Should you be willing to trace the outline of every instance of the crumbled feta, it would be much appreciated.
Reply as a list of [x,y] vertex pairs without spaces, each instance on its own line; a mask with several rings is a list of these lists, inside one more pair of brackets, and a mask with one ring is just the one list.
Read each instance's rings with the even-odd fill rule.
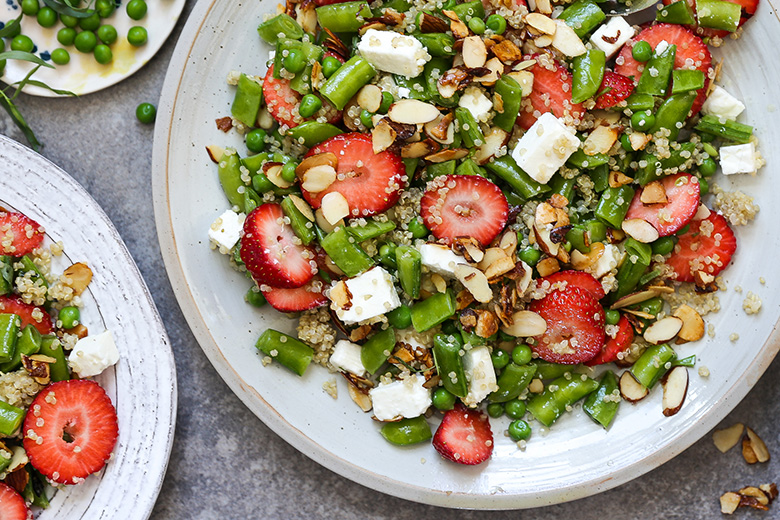
[[349,308],[335,308],[338,317],[346,324],[353,324],[379,316],[399,307],[401,303],[397,292],[393,284],[390,274],[381,267],[375,267],[345,282],[351,296]]
[[240,238],[244,222],[246,215],[242,213],[236,213],[231,210],[227,210],[215,220],[208,231],[208,236],[211,241],[219,247],[222,252],[227,253],[233,248]]
[[545,112],[520,139],[512,152],[512,156],[518,166],[539,183],[546,184],[571,155],[580,147],[580,141],[573,130],[568,127],[550,112]]
[[415,77],[421,74],[425,65],[431,58],[419,40],[411,36],[400,34],[394,31],[380,31],[370,28],[363,36],[358,45],[358,49],[361,55],[377,69],[383,71],[408,77]]
[[362,377],[366,374],[366,370],[361,360],[361,354],[362,348],[361,346],[346,340],[340,340],[335,345],[329,361],[335,368],[344,371],[349,372],[357,376]]
[[96,335],[90,335],[78,340],[76,344],[72,350],[68,360],[71,370],[76,373],[81,377],[91,377],[99,374],[109,367],[117,363],[119,359],[119,353],[114,341],[111,331],[106,331]]
[[489,118],[490,112],[493,107],[493,103],[485,94],[482,89],[474,86],[469,86],[464,92],[459,101],[459,106],[468,109],[469,111],[478,122],[487,122]]
[[669,43],[665,40],[661,40],[656,46],[654,50],[654,55],[659,56],[665,52],[668,48],[669,47]]
[[483,400],[491,393],[497,389],[495,370],[493,366],[489,349],[485,346],[480,346],[468,350],[463,357],[463,362],[466,378],[468,382],[468,393],[463,399],[464,404],[468,406],[475,406]]
[[723,174],[727,175],[743,173],[755,174],[759,166],[756,157],[756,152],[754,143],[750,143],[727,146],[722,146],[719,150],[719,159]]
[[399,417],[412,418],[422,415],[431,405],[431,391],[423,386],[425,379],[422,375],[416,374],[405,379],[388,383],[383,383],[369,391],[373,406],[373,413],[379,421],[389,421]]
[[456,265],[461,264],[468,264],[464,257],[457,254],[447,247],[439,244],[424,244],[418,247],[421,254],[421,263],[425,266],[432,272],[451,278],[455,276],[454,270]]
[[744,111],[745,105],[738,99],[733,96],[720,86],[715,86],[711,93],[707,98],[702,106],[702,112],[706,115],[715,116],[723,120],[734,120]]
[[612,244],[605,244],[603,253],[595,263],[587,268],[587,271],[596,278],[600,278],[608,273],[618,266],[621,255],[621,253],[618,247]]
[[407,99],[409,98],[411,94],[411,90],[409,88],[405,87],[398,87],[397,92],[398,98],[403,99]]
[[623,46],[623,45],[635,35],[635,31],[633,27],[625,21],[624,17],[616,16],[610,18],[608,22],[600,26],[590,37],[590,42],[597,48],[605,52],[607,59],[613,57]]
[[420,334],[412,328],[408,328],[410,329],[396,330],[396,343],[404,343],[415,349],[427,349],[431,346],[422,343]]

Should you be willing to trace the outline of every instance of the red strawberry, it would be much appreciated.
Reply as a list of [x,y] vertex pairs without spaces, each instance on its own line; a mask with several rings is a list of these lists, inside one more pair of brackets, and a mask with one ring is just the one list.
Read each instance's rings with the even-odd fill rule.
[[550,111],[558,118],[570,116],[578,121],[585,112],[582,104],[573,104],[571,100],[572,77],[566,68],[556,62],[550,57],[539,55],[532,56],[540,61],[527,70],[533,73],[534,77],[532,92],[523,101],[517,123],[526,130],[530,128],[541,114]]
[[312,207],[319,208],[325,195],[332,192],[338,192],[346,197],[352,216],[368,216],[383,212],[393,206],[399,199],[401,190],[405,187],[406,174],[404,164],[398,155],[390,151],[385,151],[375,154],[373,150],[372,139],[369,134],[347,133],[338,135],[321,143],[310,150],[307,156],[323,153],[332,153],[337,157],[338,163],[336,169],[338,175],[344,175],[343,179],[334,181],[326,190],[315,194],[302,189],[302,194]]
[[33,467],[50,479],[61,484],[75,484],[101,469],[109,459],[118,437],[117,413],[108,395],[98,383],[90,380],[68,380],[54,383],[43,389],[32,402],[24,421],[23,430],[24,434],[23,445]]
[[[273,78],[273,65],[271,65],[266,74],[263,84],[263,95],[269,112],[277,122],[292,128],[298,125],[304,121],[299,112],[300,101],[302,96],[291,88],[289,79]],[[324,115],[332,123],[338,122],[341,118],[341,112],[326,100],[322,98],[323,106],[310,120]]]
[[589,291],[580,287],[568,285],[565,289],[553,291],[540,300],[533,301],[529,308],[544,318],[547,324],[547,330],[543,335],[536,337],[538,343],[531,348],[545,361],[562,364],[575,364],[590,360],[598,354],[605,342],[605,314],[602,307]]
[[703,88],[699,90],[698,95],[692,107],[692,115],[697,114],[705,100],[712,60],[706,44],[696,35],[684,26],[674,24],[662,23],[647,28],[643,30],[623,47],[616,61],[615,72],[628,77],[633,76],[635,83],[638,82],[645,65],[633,59],[632,50],[634,43],[641,40],[647,41],[654,50],[661,41],[677,45],[674,69],[690,69],[695,68],[702,71],[705,76],[705,83]]
[[20,316],[22,323],[21,327],[23,328],[30,324],[34,325],[42,335],[50,334],[53,328],[50,315],[41,307],[25,303],[20,297],[14,296],[0,296],[0,313],[15,314]]
[[467,408],[461,403],[457,403],[455,408],[446,412],[434,436],[432,443],[441,456],[456,463],[468,465],[477,465],[488,459],[493,452],[493,436],[489,421],[488,416],[481,411]]
[[590,274],[582,271],[570,270],[560,271],[542,278],[539,282],[547,281],[551,284],[559,282],[567,282],[567,286],[575,286],[587,290],[592,296],[598,300],[604,298],[605,294],[604,290],[600,282]]
[[660,179],[660,181],[665,191],[668,202],[664,204],[643,204],[640,199],[643,189],[641,188],[636,192],[626,215],[626,219],[633,219],[637,218],[644,219],[655,227],[661,237],[674,234],[686,225],[696,213],[700,203],[700,185],[694,176],[684,173],[680,173]]
[[618,329],[614,338],[607,335],[606,344],[596,356],[590,360],[583,363],[588,366],[593,366],[612,362],[618,359],[618,353],[625,351],[629,348],[634,338],[634,330],[629,320],[622,314],[617,325]]
[[679,237],[679,241],[666,264],[672,267],[677,276],[677,281],[694,282],[693,271],[702,271],[716,277],[729,264],[737,246],[736,239],[725,218],[713,212],[705,219],[691,222],[691,228]]
[[8,255],[16,257],[20,257],[30,253],[42,244],[44,237],[43,229],[38,223],[21,213],[7,212],[0,210],[0,255]]
[[32,520],[32,515],[23,497],[12,487],[4,483],[0,482],[0,520]]
[[240,255],[248,270],[258,284],[282,288],[294,288],[303,286],[312,279],[317,270],[314,251],[309,247],[302,245],[290,226],[284,222],[285,215],[280,205],[275,203],[266,203],[255,208],[246,218],[244,225],[244,233],[241,244]]
[[484,246],[488,245],[504,227],[507,221],[509,208],[506,198],[497,186],[484,177],[473,175],[447,175],[437,177],[429,183],[421,200],[420,213],[425,224],[436,238],[450,242],[457,237],[473,237]]
[[624,100],[628,98],[634,89],[634,84],[631,79],[611,71],[607,70],[604,75],[604,78],[598,92],[604,92],[596,98],[595,109],[604,109],[613,107]]
[[326,286],[320,277],[315,277],[310,283],[302,287],[289,289],[279,288],[272,288],[263,292],[263,295],[271,306],[275,309],[282,312],[296,312],[315,308],[325,304],[329,300],[323,295],[322,291]]

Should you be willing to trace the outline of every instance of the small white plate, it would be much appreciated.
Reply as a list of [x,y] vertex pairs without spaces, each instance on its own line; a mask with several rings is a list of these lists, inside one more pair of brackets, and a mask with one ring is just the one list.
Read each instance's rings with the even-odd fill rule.
[[36,520],[107,518],[129,520],[146,520],[151,513],[162,483],[170,454],[174,435],[177,393],[175,368],[168,338],[149,292],[134,262],[108,217],[86,191],[60,168],[17,142],[0,135],[0,206],[8,210],[22,212],[46,228],[46,245],[59,241],[64,243],[63,267],[78,261],[87,263],[95,275],[83,297],[85,301],[81,319],[92,334],[111,330],[120,353],[120,361],[95,379],[105,388],[117,410],[120,437],[111,458],[104,470],[87,478],[85,482],[56,492],[49,508],[37,513]]
[[[29,36],[37,47],[37,55],[62,47],[70,53],[70,63],[60,66],[48,61],[54,68],[41,67],[35,74],[33,78],[55,89],[69,91],[79,95],[89,94],[111,86],[130,76],[146,64],[159,50],[173,29],[184,7],[185,0],[149,0],[147,16],[138,21],[130,19],[125,12],[125,5],[130,0],[122,0],[121,4],[105,22],[117,28],[118,39],[111,47],[114,61],[105,65],[98,64],[92,53],[85,54],[80,52],[73,46],[64,47],[57,40],[57,31],[65,26],[59,22],[50,28],[41,27],[34,16],[22,16],[22,34]],[[8,59],[2,81],[9,84],[23,79],[33,67],[29,62]],[[127,42],[126,37],[129,27],[140,25],[147,29],[149,38],[146,44],[140,47],[134,47]],[[8,0],[0,8],[0,18],[6,23],[21,15],[20,0]],[[22,90],[27,94],[46,97],[58,97],[56,93],[41,87],[28,85]],[[8,44],[5,50],[11,50]]]

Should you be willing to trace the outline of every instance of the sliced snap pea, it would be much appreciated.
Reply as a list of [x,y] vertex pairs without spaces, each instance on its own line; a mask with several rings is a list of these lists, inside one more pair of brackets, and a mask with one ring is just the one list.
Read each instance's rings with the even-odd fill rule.
[[19,336],[13,356],[8,362],[0,364],[0,372],[7,373],[14,371],[21,367],[21,355],[29,356],[37,353],[40,349],[42,340],[42,336],[35,326],[30,324],[25,327]]
[[445,388],[454,395],[460,397],[465,397],[468,392],[468,385],[463,364],[461,352],[463,349],[463,345],[459,337],[454,335],[438,334],[434,337],[433,348],[433,356],[437,371]]
[[676,94],[693,90],[703,89],[705,80],[703,72],[697,69],[690,70],[684,69],[672,70],[672,94]]
[[449,288],[443,293],[438,293],[416,303],[411,308],[411,316],[414,329],[418,332],[422,332],[440,324],[450,317],[454,315],[456,311],[453,294]]
[[13,435],[19,428],[25,416],[25,410],[0,401],[0,434],[7,436]]
[[480,0],[475,0],[454,5],[451,10],[457,14],[460,20],[467,23],[471,17],[485,18],[485,12],[483,4]]
[[356,239],[349,234],[344,227],[339,227],[324,237],[319,243],[336,265],[349,277],[353,277],[367,270],[373,266],[374,262],[356,242]]
[[265,354],[300,376],[304,374],[313,357],[314,352],[312,348],[294,337],[288,335],[272,329],[267,329],[259,338],[256,343],[256,348]]
[[455,109],[455,117],[459,124],[460,130],[460,134],[463,140],[464,145],[470,148],[483,144],[485,138],[476,120],[470,110],[464,107],[459,107]]
[[471,159],[464,159],[462,163],[457,166],[455,173],[459,175],[474,175],[487,176],[487,173],[485,169],[479,166]]
[[588,50],[583,54],[572,59],[573,68],[572,73],[572,103],[580,103],[594,96],[598,92],[603,79],[606,65],[606,56],[603,50],[594,48]]
[[654,180],[658,180],[664,176],[666,170],[679,167],[691,159],[697,145],[690,142],[680,143],[678,148],[671,148],[669,152],[669,157],[660,160],[654,155],[647,152],[643,152],[639,159],[639,163],[645,162],[647,166],[639,167],[634,176],[635,180],[642,186]]
[[604,190],[595,210],[595,216],[600,220],[616,229],[621,229],[621,225],[629,208],[634,195],[634,190],[629,184],[615,188],[609,187]]
[[607,429],[617,413],[619,405],[619,400],[615,399],[618,388],[618,382],[614,373],[610,371],[606,371],[600,380],[598,388],[592,393],[588,397],[583,405],[583,410],[595,421],[603,426]]
[[670,23],[684,25],[688,25],[696,23],[693,10],[687,0],[679,0],[663,7],[656,11],[656,20],[660,22]]
[[285,38],[295,39],[297,40],[302,38],[304,34],[303,30],[297,22],[293,18],[286,14],[282,13],[260,24],[257,30],[260,37],[268,43],[275,44],[279,38],[278,34],[283,34]]
[[558,194],[564,196],[569,203],[572,202],[575,194],[576,178],[567,179],[557,173],[550,181],[549,184],[551,188],[552,194]]
[[314,223],[309,220],[295,205],[294,201],[290,197],[286,197],[281,201],[281,206],[284,213],[290,220],[290,225],[293,231],[305,246],[309,244],[315,239]]
[[634,92],[626,100],[627,108],[635,112],[643,110],[650,110],[654,108],[655,100],[651,94],[645,94]]
[[[668,371],[671,366],[671,362],[676,358],[676,353],[668,344],[650,345],[648,348],[631,367],[630,371],[637,381],[647,388],[652,388],[659,379]],[[665,365],[669,363],[669,368]]]
[[538,359],[531,363],[537,367],[536,373],[537,377],[544,380],[562,377],[566,373],[572,371],[573,365],[558,364]]
[[385,329],[381,330],[373,335],[362,345],[361,354],[361,361],[363,365],[370,374],[376,373],[379,369],[388,359],[395,347],[395,332],[392,326]]
[[17,347],[18,337],[21,321],[18,315],[9,313],[0,313],[0,363],[6,363],[12,360]]
[[519,365],[510,361],[503,369],[496,382],[498,389],[492,393],[487,398],[492,402],[497,402],[502,403],[517,398],[530,383],[537,371],[537,366],[533,364],[523,365]]
[[[359,55],[356,55],[346,62],[325,82],[320,89],[320,93],[332,103],[341,111],[353,96],[376,75],[376,71],[372,64]],[[332,4],[328,7],[343,5],[346,4]]]
[[5,295],[10,293],[13,289],[14,274],[13,265],[13,257],[5,255],[0,255],[0,295]]
[[588,155],[581,149],[577,149],[567,160],[567,164],[568,166],[580,169],[593,169],[608,164],[610,157],[605,154],[597,153],[592,155]]
[[401,305],[386,314],[389,324],[398,329],[405,329],[412,326],[410,307],[404,304]]
[[614,303],[618,299],[632,292],[651,263],[652,254],[652,250],[649,244],[641,243],[632,238],[628,238],[624,243],[624,247],[627,254],[625,261],[620,265],[616,277],[618,284],[617,290],[610,295],[610,301]]
[[696,355],[692,355],[685,358],[679,359],[675,359],[672,363],[672,367],[677,366],[694,367],[696,362]]
[[527,200],[539,195],[550,191],[550,187],[544,184],[539,183],[532,178],[518,166],[513,158],[509,154],[498,158],[494,159],[486,164],[486,168],[507,183],[518,195]]
[[717,116],[705,115],[700,120],[695,128],[698,132],[709,135],[722,138],[726,140],[744,144],[750,141],[754,127],[731,120],[727,120],[722,123]]
[[42,337],[39,353],[56,359],[55,363],[49,364],[51,382],[56,382],[70,379],[70,372],[62,345],[58,338],[53,335],[47,335]]
[[369,239],[376,238],[395,229],[395,223],[391,221],[380,221],[371,219],[365,223],[367,224],[360,226],[348,226],[346,229],[359,243]]
[[423,33],[414,35],[426,49],[431,56],[436,57],[443,57],[454,56],[456,53],[455,48],[455,40],[453,36],[445,33]]
[[730,32],[734,32],[738,29],[741,16],[741,8],[740,4],[734,4],[730,2],[722,0],[702,0],[702,3],[696,2],[696,11],[698,24],[702,27],[724,30]]
[[692,91],[671,95],[661,104],[656,113],[656,120],[655,124],[648,132],[653,134],[664,128],[670,130],[669,140],[676,140],[680,130],[685,122],[697,96],[697,92]]
[[397,445],[410,445],[426,441],[432,438],[432,434],[430,426],[423,415],[419,417],[392,422],[384,423],[380,431],[382,436],[388,441]]
[[399,282],[406,295],[413,300],[419,298],[422,272],[421,253],[413,247],[405,245],[399,245],[396,249],[396,260]]
[[606,19],[606,15],[598,5],[591,0],[578,0],[565,8],[558,18],[566,22],[574,31],[578,37],[582,38],[602,23]]
[[330,138],[343,133],[341,129],[329,123],[323,123],[316,121],[306,121],[287,131],[291,137],[305,146],[310,148]]
[[493,123],[498,127],[508,132],[511,132],[517,119],[522,101],[522,87],[515,79],[507,75],[503,75],[496,83],[494,87],[494,95],[500,96],[501,100],[501,111],[497,111],[493,119]]
[[647,62],[636,86],[635,92],[642,94],[648,94],[656,96],[665,96],[667,92],[669,81],[675,60],[676,52],[676,45],[669,45],[659,53],[656,51],[651,59]]
[[326,5],[316,8],[316,13],[319,24],[322,28],[326,28],[335,33],[344,33],[357,32],[365,23],[365,18],[372,18],[372,13],[368,3],[361,1],[353,1]]
[[245,186],[241,178],[240,165],[240,159],[235,150],[228,149],[219,161],[218,166],[218,174],[219,180],[225,194],[232,205],[243,206],[244,199],[242,193],[238,191]]
[[425,170],[425,179],[430,180],[436,177],[446,175],[450,175],[455,173],[457,163],[455,160],[452,160],[441,163],[433,163],[428,165]]
[[561,378],[556,379],[547,386],[543,393],[539,394],[530,399],[527,404],[527,409],[539,422],[548,427],[556,421],[566,410],[570,406],[598,388],[599,382],[585,376],[575,375],[571,379]]

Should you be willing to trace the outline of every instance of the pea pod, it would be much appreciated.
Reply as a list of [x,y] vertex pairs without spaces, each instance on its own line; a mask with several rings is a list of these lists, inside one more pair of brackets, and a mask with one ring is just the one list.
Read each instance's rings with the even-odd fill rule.
[[42,336],[35,326],[28,324],[22,331],[18,338],[12,358],[7,362],[0,364],[0,372],[7,373],[14,371],[21,367],[21,355],[29,356],[36,353],[40,350],[42,340]]
[[673,2],[656,11],[656,20],[660,22],[670,23],[682,25],[696,24],[696,20],[694,16],[693,10],[687,0],[678,0],[680,1]]
[[661,52],[656,52],[651,59],[647,62],[636,86],[635,92],[641,94],[649,94],[655,96],[665,96],[667,92],[669,81],[675,60],[676,52],[676,45],[669,45]]
[[566,22],[581,39],[598,26],[606,19],[606,15],[598,5],[591,0],[577,0],[564,9],[561,13],[558,18]]
[[504,155],[489,162],[484,166],[490,171],[507,183],[518,195],[527,200],[532,198],[540,194],[550,191],[550,187],[545,184],[538,183],[519,167],[513,158],[509,155]]
[[704,73],[697,69],[690,70],[684,69],[672,71],[672,94],[676,94],[693,90],[697,90],[704,87],[705,80]]
[[748,143],[753,133],[753,127],[732,120],[728,120],[721,122],[717,116],[709,115],[704,115],[694,129],[704,134],[722,138],[726,140],[741,143]]
[[700,4],[697,0],[696,7],[696,11],[698,24],[702,27],[723,30],[730,32],[735,32],[739,27],[741,15],[741,6],[724,0],[703,0]]
[[481,0],[475,0],[458,4],[452,7],[452,10],[458,15],[459,19],[466,24],[471,17],[484,18],[485,16],[485,11]]
[[369,220],[365,225],[359,226],[348,226],[347,230],[359,243],[369,239],[376,238],[395,229],[395,223],[391,221],[387,221]]
[[490,394],[487,398],[492,402],[497,402],[501,403],[509,401],[516,398],[525,390],[532,380],[537,370],[536,364],[520,365],[510,361],[504,368],[497,379],[497,390]]
[[241,178],[240,163],[240,159],[237,153],[232,149],[227,149],[218,163],[218,175],[221,186],[230,203],[237,206],[242,207],[244,202],[243,195],[238,189],[245,186]]
[[599,384],[596,380],[583,376],[576,375],[568,379],[563,377],[556,379],[548,385],[544,392],[535,396],[528,401],[527,406],[528,411],[542,424],[549,427],[565,412],[567,407],[571,406],[576,402],[597,389]]
[[606,56],[604,51],[595,48],[588,50],[583,54],[572,59],[573,66],[572,75],[572,103],[580,103],[596,95],[602,82],[606,65]]
[[16,349],[21,321],[17,314],[3,313],[0,316],[0,363],[5,363],[11,361],[15,353]]
[[53,335],[47,335],[42,337],[39,353],[56,359],[55,363],[49,365],[51,381],[56,382],[70,379],[70,371],[65,356],[64,350],[61,343],[57,337]]
[[341,129],[329,123],[323,123],[316,121],[306,121],[287,131],[287,133],[295,140],[301,142],[305,146],[310,148],[330,138],[343,133]]
[[296,206],[293,200],[289,197],[285,197],[281,202],[281,206],[284,213],[290,220],[290,225],[294,233],[301,241],[305,245],[310,244],[315,239],[314,223],[309,220]]
[[370,7],[365,1],[353,1],[326,5],[316,8],[316,14],[320,27],[327,29],[335,33],[345,33],[356,32],[365,24],[365,18],[372,18],[372,13]]
[[353,277],[367,270],[373,266],[374,262],[354,240],[344,227],[339,227],[320,240],[320,244],[336,265],[349,277]]
[[447,319],[455,314],[456,310],[453,294],[449,288],[443,293],[438,293],[431,296],[424,300],[417,302],[411,309],[412,324],[417,332],[422,332],[442,323]]
[[[359,55],[356,55],[342,65],[320,88],[320,93],[341,111],[353,96],[376,75],[376,71],[372,64]],[[340,6],[346,4],[332,4],[324,7]]]
[[370,374],[376,373],[379,369],[387,360],[391,354],[395,346],[395,332],[392,326],[385,329],[381,330],[373,335],[363,344],[361,351],[361,361],[363,365]]
[[263,100],[263,92],[262,87],[257,81],[242,73],[239,79],[233,102],[231,108],[231,113],[234,118],[240,121],[248,127],[255,127],[258,113]]
[[639,168],[634,177],[636,181],[642,186],[654,180],[658,180],[664,176],[666,170],[679,167],[691,159],[696,147],[694,143],[688,142],[680,143],[679,148],[671,148],[669,151],[669,157],[660,160],[654,155],[648,152],[643,152],[639,159],[639,163],[645,162],[646,166]]
[[625,250],[627,254],[625,261],[620,265],[616,277],[618,284],[617,290],[610,295],[610,301],[614,303],[620,298],[632,292],[638,284],[641,277],[649,266],[651,261],[652,251],[650,245],[641,243],[632,238],[628,238],[624,244]]
[[432,434],[430,426],[423,415],[419,417],[392,422],[384,423],[380,431],[381,434],[385,439],[393,444],[405,446],[426,441],[432,438]]
[[507,75],[503,75],[496,83],[494,87],[494,95],[500,96],[501,102],[501,110],[497,112],[493,119],[493,124],[498,127],[508,132],[511,132],[515,124],[522,102],[522,87],[515,79]]
[[656,112],[656,120],[655,124],[648,132],[653,134],[664,128],[670,130],[669,140],[676,140],[680,130],[685,122],[697,96],[697,92],[692,91],[672,95],[663,102]]
[[629,185],[625,185],[614,188],[610,187],[604,190],[595,210],[595,216],[600,220],[612,227],[619,230],[628,210],[634,195],[634,189]]
[[399,245],[396,249],[396,261],[399,281],[403,290],[408,297],[413,300],[419,298],[422,272],[421,253],[413,247],[404,245]]
[[433,348],[433,355],[436,368],[444,388],[454,395],[460,397],[465,397],[468,392],[468,385],[463,364],[461,352],[463,349],[463,345],[459,337],[454,335],[438,334],[434,337]]
[[[652,388],[671,367],[671,363],[676,357],[675,351],[668,344],[650,345],[631,367],[630,371],[637,381],[647,388]],[[670,367],[666,367],[667,363],[669,363]]]
[[460,134],[466,147],[471,148],[479,146],[485,142],[484,136],[476,120],[470,110],[464,107],[459,107],[455,109],[455,117],[459,124],[460,130]]
[[12,436],[20,427],[25,415],[25,410],[0,401],[0,434],[6,437]]
[[426,49],[431,56],[436,57],[443,57],[454,56],[456,53],[455,48],[455,40],[453,36],[445,33],[423,33],[414,35]]
[[566,373],[571,372],[573,367],[572,365],[560,364],[537,359],[531,363],[536,366],[536,375],[541,379],[547,380],[561,377]]
[[267,329],[259,338],[255,345],[257,349],[300,376],[304,374],[313,357],[314,352],[312,348],[294,337],[288,335],[272,329]]
[[590,394],[583,405],[583,409],[592,419],[607,429],[618,411],[619,404],[619,400],[614,397],[619,396],[617,379],[614,373],[610,371],[606,371],[600,380],[599,385],[595,392]]
[[5,255],[0,255],[0,295],[5,295],[9,293],[13,290],[14,273],[13,268],[13,257]]
[[281,34],[286,38],[295,39],[299,39],[303,37],[304,31],[297,22],[293,18],[286,14],[282,13],[260,24],[257,30],[260,37],[268,43],[275,44]]

